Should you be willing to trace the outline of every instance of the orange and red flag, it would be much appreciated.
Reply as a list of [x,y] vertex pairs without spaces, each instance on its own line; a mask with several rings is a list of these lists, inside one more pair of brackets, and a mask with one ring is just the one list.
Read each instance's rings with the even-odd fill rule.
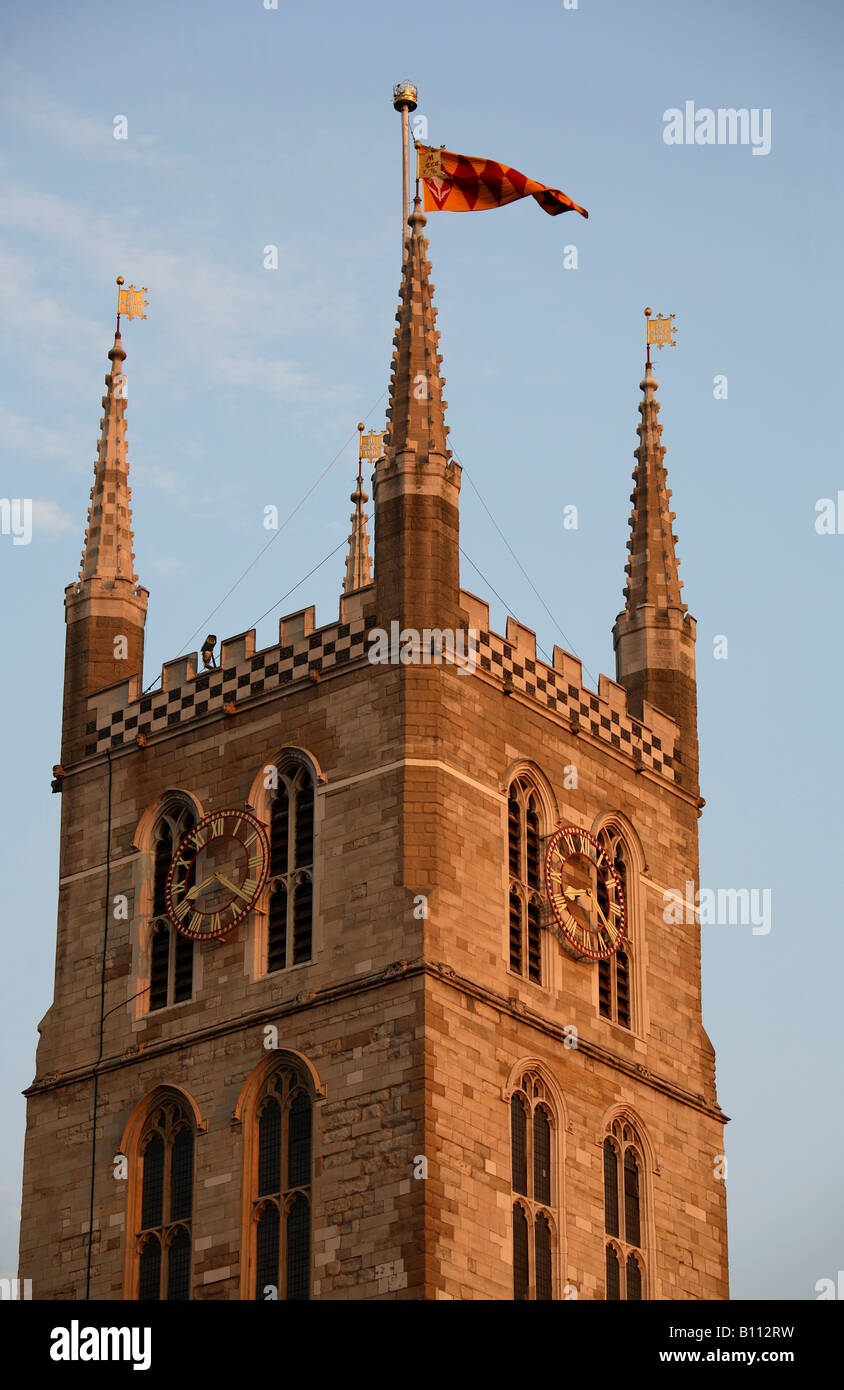
[[561,191],[533,181],[511,167],[486,159],[459,155],[444,149],[417,145],[417,178],[422,181],[424,192],[424,208],[425,212],[442,210],[465,211],[484,210],[501,206],[531,195],[550,216],[573,210],[587,218],[589,213]]

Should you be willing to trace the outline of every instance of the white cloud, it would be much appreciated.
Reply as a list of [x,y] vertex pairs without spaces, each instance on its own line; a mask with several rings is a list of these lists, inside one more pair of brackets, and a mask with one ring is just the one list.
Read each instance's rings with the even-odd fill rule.
[[237,270],[215,257],[210,249],[190,244],[179,250],[159,244],[157,231],[140,211],[124,210],[120,219],[27,186],[7,185],[0,194],[0,231],[27,236],[29,255],[0,246],[0,315],[35,376],[80,393],[79,357],[104,352],[104,326],[44,290],[44,264],[54,255],[72,269],[75,283],[86,280],[99,287],[117,265],[125,268],[127,280],[150,287],[148,314],[159,314],[166,325],[168,353],[156,363],[156,381],[175,391],[194,392],[197,380],[240,393],[251,390],[306,410],[311,421],[317,404],[323,425],[332,411],[345,417],[359,409],[359,392],[351,386],[328,385],[319,372],[306,369],[288,355],[272,351],[281,339],[321,330],[343,340],[356,334],[361,314],[354,295],[337,291],[330,269],[316,273],[289,247],[283,247],[279,272]]
[[165,577],[184,574],[188,572],[189,566],[182,560],[173,556],[169,556],[154,552],[146,552],[145,557],[145,567],[158,577]]
[[78,524],[68,515],[62,509],[58,503],[47,499],[33,499],[33,530],[36,534],[50,537],[79,530]]
[[[16,456],[26,463],[39,462],[59,462],[66,465],[78,465],[79,453],[74,441],[78,430],[66,424],[60,429],[42,425],[30,418],[12,411],[0,404],[0,446],[6,454]],[[90,451],[92,464],[94,450]]]
[[[159,172],[183,170],[188,160],[164,152],[159,146],[159,137],[144,131],[140,122],[124,109],[112,112],[103,112],[96,117],[85,114],[59,101],[44,88],[30,80],[14,79],[7,85],[4,104],[9,115],[38,134],[72,154],[85,158],[142,165]],[[121,115],[127,118],[127,139],[115,139],[114,118]]]

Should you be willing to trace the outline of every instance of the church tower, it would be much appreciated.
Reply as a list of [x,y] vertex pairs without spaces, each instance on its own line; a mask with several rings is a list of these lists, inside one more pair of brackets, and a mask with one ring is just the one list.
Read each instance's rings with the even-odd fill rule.
[[259,651],[252,629],[221,641],[218,665],[184,655],[141,677],[146,594],[133,576],[123,401],[116,390],[124,350],[116,339],[80,583],[70,588],[62,761],[53,787],[63,796],[55,995],[41,1029],[29,1099],[19,1272],[44,1299],[690,1300],[728,1297],[722,1113],[717,1102],[713,1051],[701,1020],[699,927],[665,920],[666,895],[697,879],[698,785],[693,621],[681,603],[653,377],[644,380],[625,609],[616,622],[617,679],[585,687],[579,659],[555,646],[550,665],[538,657],[534,632],[510,616],[503,635],[491,630],[488,603],[459,585],[459,467],[449,452],[425,219],[417,202],[408,221],[384,449],[374,468],[374,577],[359,473],[339,618],[317,627],[313,607],[282,617],[277,642]]

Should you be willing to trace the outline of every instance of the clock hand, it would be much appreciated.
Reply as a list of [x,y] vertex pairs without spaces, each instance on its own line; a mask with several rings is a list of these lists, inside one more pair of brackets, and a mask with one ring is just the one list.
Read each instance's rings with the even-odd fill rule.
[[614,941],[618,933],[617,929],[614,924],[609,922],[596,899],[590,893],[590,897],[606,930],[610,933],[611,937]]
[[216,873],[215,876],[219,882],[247,902],[251,902],[250,895],[246,893],[240,888],[220,873]]
[[185,896],[188,900],[192,901],[210,885],[217,876],[213,874],[201,883],[194,886],[186,892]]

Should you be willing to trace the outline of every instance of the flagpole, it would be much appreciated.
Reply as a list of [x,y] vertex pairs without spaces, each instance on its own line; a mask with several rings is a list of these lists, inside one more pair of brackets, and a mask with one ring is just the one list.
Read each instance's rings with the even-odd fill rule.
[[409,210],[409,112],[416,109],[418,92],[413,84],[407,82],[398,84],[394,87],[393,98],[394,109],[401,113],[402,125],[402,261],[406,258],[407,229]]
[[124,279],[121,275],[116,278],[116,283],[118,287],[118,306],[117,313],[116,332],[118,336],[120,332],[120,287],[122,287],[124,283]]

